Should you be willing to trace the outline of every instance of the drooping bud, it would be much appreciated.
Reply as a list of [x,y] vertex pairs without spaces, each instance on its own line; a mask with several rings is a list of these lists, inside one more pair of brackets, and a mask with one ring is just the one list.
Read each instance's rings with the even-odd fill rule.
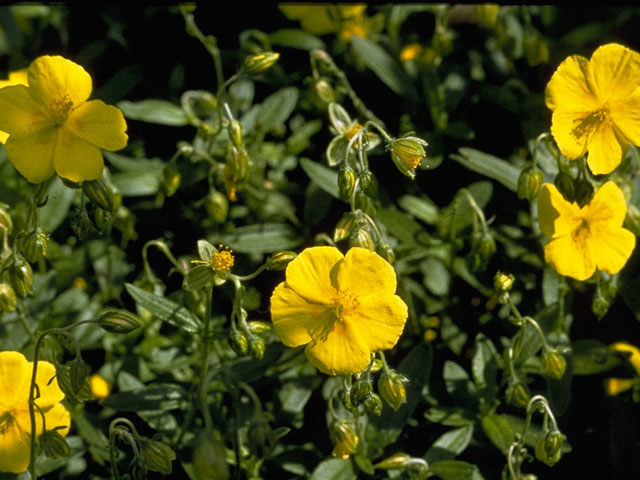
[[415,178],[415,170],[420,164],[423,159],[426,158],[426,153],[424,148],[427,144],[427,142],[417,137],[411,136],[406,136],[399,139],[393,140],[390,145],[392,158],[396,166],[402,173],[411,178]]
[[234,351],[236,353],[240,356],[244,356],[247,355],[249,348],[249,344],[246,336],[238,331],[232,331],[228,338],[229,344]]
[[355,188],[356,176],[354,170],[348,167],[347,168],[341,169],[338,174],[338,185],[340,196],[344,201],[350,201],[352,195]]
[[222,223],[226,221],[229,209],[229,205],[227,197],[222,193],[216,190],[214,190],[208,194],[205,200],[205,206],[211,219],[218,223]]
[[109,212],[113,211],[113,203],[112,192],[102,180],[96,180],[86,181],[82,183],[82,189],[84,193],[90,200],[101,208]]
[[341,420],[334,425],[331,431],[331,440],[334,445],[332,456],[343,460],[348,459],[350,455],[356,452],[357,445],[359,444],[359,438],[355,431],[355,430],[351,423],[345,420]]
[[389,263],[392,264],[395,262],[395,253],[391,247],[388,243],[384,242],[379,245],[376,250],[377,253]]
[[259,335],[271,331],[271,326],[265,322],[257,321],[253,320],[255,321],[249,321],[247,324],[250,330],[253,334]]
[[5,204],[0,204],[0,232],[4,231],[7,235],[11,234],[13,227],[12,219],[7,210]]
[[325,78],[321,78],[314,82],[314,88],[315,92],[319,99],[326,103],[330,103],[335,101],[335,94],[333,88],[329,82]]
[[53,459],[69,457],[71,452],[68,444],[62,435],[55,430],[47,430],[38,437],[38,440],[46,456]]
[[139,328],[141,324],[132,314],[119,311],[111,311],[102,315],[98,320],[98,325],[104,330],[111,333],[122,334],[127,334]]
[[378,394],[371,394],[364,402],[364,407],[366,412],[379,416],[382,412],[383,406],[383,402],[381,398]]
[[164,475],[169,475],[172,471],[172,462],[176,457],[176,455],[172,448],[162,442],[144,437],[140,437],[139,441],[140,455],[145,462],[148,469],[154,471],[158,472]]
[[164,193],[167,197],[173,196],[179,187],[181,180],[181,173],[175,165],[170,164],[165,166],[162,173],[161,184],[162,189]]
[[357,218],[355,214],[350,212],[344,214],[342,218],[338,222],[334,231],[333,238],[334,242],[339,242],[349,237],[354,231],[358,224]]
[[370,170],[366,170],[360,174],[360,184],[362,189],[366,195],[373,199],[378,199],[378,182],[374,174]]
[[539,168],[527,167],[522,170],[518,179],[517,192],[518,198],[532,201],[536,198],[544,180],[543,172],[538,169]]
[[257,75],[271,68],[278,60],[280,55],[277,52],[267,51],[246,58],[243,65],[243,71],[252,75]]
[[558,380],[562,378],[565,372],[566,368],[566,361],[563,355],[556,349],[553,349],[548,351],[543,352],[542,357],[542,362],[544,373],[554,379]]
[[0,311],[8,312],[12,312],[16,310],[17,306],[17,298],[14,289],[9,284],[5,283],[0,283]]
[[251,339],[249,345],[249,349],[252,356],[258,360],[263,358],[266,347],[263,338],[255,337]]
[[239,149],[232,145],[230,145],[229,149],[229,153],[227,157],[227,165],[229,166],[230,170],[237,178],[240,181],[246,178],[248,171],[249,160],[247,151],[243,148]]
[[288,264],[294,259],[296,258],[297,254],[291,251],[283,251],[274,253],[270,256],[266,263],[266,269],[272,271],[276,271],[285,269]]
[[531,397],[528,387],[523,382],[517,382],[509,387],[507,390],[507,399],[511,404],[525,408],[528,404]]
[[375,468],[387,470],[406,467],[408,465],[411,458],[408,454],[404,453],[398,453],[386,458],[379,462],[374,465]]
[[562,454],[562,447],[565,440],[565,436],[557,430],[551,430],[539,436],[535,446],[535,455],[538,460],[544,463],[548,466],[552,466],[559,461]]
[[57,374],[56,376],[58,384],[60,388],[68,398],[74,398],[82,401],[91,400],[93,397],[90,385],[88,379],[85,379],[77,393],[72,385],[71,374],[71,368],[67,365],[63,365],[56,368]]
[[87,381],[90,370],[89,366],[80,358],[76,358],[71,364],[69,370],[70,380],[70,384],[74,395],[77,395],[81,390]]
[[392,370],[388,372],[383,372],[378,381],[378,390],[382,398],[395,412],[402,404],[406,402],[406,394],[405,383],[407,382],[407,378],[400,374]]
[[360,227],[350,238],[349,243],[351,247],[359,247],[366,248],[370,250],[375,251],[375,243],[371,234],[366,227]]
[[18,257],[9,268],[9,281],[15,292],[19,297],[24,298],[32,294],[33,288],[33,274],[30,264],[20,257]]
[[561,171],[555,176],[554,183],[558,190],[564,197],[567,201],[571,202],[575,201],[576,197],[576,190],[573,178],[565,172]]
[[49,237],[39,227],[21,240],[21,252],[28,261],[35,264],[41,258],[46,255]]
[[234,119],[229,123],[228,129],[228,133],[231,140],[234,146],[238,149],[242,149],[242,125],[238,120]]

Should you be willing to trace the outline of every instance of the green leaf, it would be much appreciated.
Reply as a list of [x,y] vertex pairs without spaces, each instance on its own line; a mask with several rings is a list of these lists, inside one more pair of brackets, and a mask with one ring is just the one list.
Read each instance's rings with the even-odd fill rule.
[[425,196],[421,197],[417,197],[412,195],[404,195],[398,199],[398,205],[414,217],[419,219],[430,225],[435,225],[438,221],[438,208],[432,200]]
[[359,58],[366,65],[392,90],[398,95],[407,96],[415,96],[415,90],[413,85],[401,66],[397,60],[396,60],[380,46],[370,40],[356,36],[353,36],[351,44],[355,53]]
[[456,460],[444,460],[433,463],[429,467],[429,472],[438,476],[443,480],[479,480],[483,478],[476,465],[467,462]]
[[481,423],[482,427],[485,433],[494,445],[504,453],[508,452],[509,448],[515,439],[515,435],[508,421],[503,416],[495,414],[482,416]]
[[464,451],[471,441],[473,434],[473,425],[467,425],[447,432],[438,438],[432,445],[426,453],[425,460],[430,464],[443,460],[449,460],[455,457]]
[[612,369],[622,362],[617,355],[613,354],[607,345],[595,339],[579,339],[572,343],[573,366],[572,371],[573,375],[588,375],[601,373]]
[[122,171],[112,174],[111,181],[118,189],[123,196],[138,196],[151,195],[157,193],[159,188],[165,164],[159,159],[134,158],[128,157],[111,152],[104,152],[104,155],[114,167]]
[[301,158],[299,161],[302,168],[312,181],[313,181],[325,191],[338,200],[340,197],[337,179],[338,175],[335,171],[319,163],[306,158]]
[[198,333],[200,330],[200,323],[196,317],[188,310],[185,307],[163,297],[142,289],[130,283],[126,283],[125,287],[128,292],[133,298],[137,304],[162,320],[183,330],[189,333]]
[[104,407],[111,408],[120,412],[157,411],[165,411],[184,408],[188,400],[188,393],[181,387],[174,384],[159,384],[138,389],[125,391],[111,394],[100,402]]
[[353,466],[350,460],[332,459],[323,460],[314,470],[308,480],[352,480],[356,479],[356,475],[354,471]]
[[446,389],[456,402],[462,406],[473,408],[477,403],[477,390],[474,384],[470,381],[469,376],[465,370],[459,365],[453,361],[448,360],[444,363],[443,374]]
[[471,425],[475,422],[476,412],[459,407],[437,406],[439,407],[433,407],[425,412],[425,416],[430,422],[439,423],[443,425],[457,427]]
[[451,280],[451,276],[449,271],[441,260],[433,257],[429,257],[420,263],[420,269],[423,274],[423,283],[430,292],[437,296],[445,296],[449,291]]
[[251,253],[258,254],[271,253],[280,250],[287,250],[295,248],[302,243],[304,239],[300,235],[294,228],[286,224],[269,223],[244,226],[237,228],[231,233],[219,236],[215,235],[212,236],[212,243],[222,243],[228,245],[234,250],[241,253]]
[[390,233],[397,238],[403,243],[412,244],[416,244],[418,234],[424,231],[423,227],[410,216],[398,210],[381,208],[377,213],[377,218],[384,223]]
[[491,401],[497,392],[496,378],[498,365],[497,366],[498,353],[492,341],[480,332],[475,338],[474,353],[472,359],[472,375],[475,383],[479,390],[486,390],[486,392],[482,392],[487,400]]
[[294,48],[302,50],[326,49],[325,43],[318,37],[300,29],[281,29],[272,33],[269,37],[271,44]]
[[263,130],[267,132],[284,123],[294,110],[298,100],[298,90],[294,87],[286,87],[272,94],[263,101],[260,108],[257,119]]
[[501,183],[513,192],[517,191],[517,183],[520,172],[519,168],[506,161],[499,158],[471,148],[465,147],[459,148],[459,154],[451,154],[450,157],[469,169],[493,179]]
[[171,126],[181,126],[188,125],[188,121],[184,110],[180,107],[167,101],[158,99],[148,99],[138,102],[122,101],[117,104],[127,118],[156,124]]

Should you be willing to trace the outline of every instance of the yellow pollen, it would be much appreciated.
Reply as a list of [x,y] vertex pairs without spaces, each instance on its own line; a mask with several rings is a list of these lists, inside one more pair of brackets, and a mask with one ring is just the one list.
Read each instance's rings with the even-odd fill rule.
[[209,261],[210,268],[215,271],[229,271],[234,264],[235,260],[231,250],[225,247],[226,248],[219,247],[221,250],[217,253],[213,253],[210,258]]
[[348,141],[350,141],[357,133],[362,127],[363,126],[359,123],[355,123],[351,129],[349,130],[344,134]]
[[339,291],[337,295],[331,305],[331,309],[338,320],[343,321],[345,316],[349,315],[359,308],[359,301],[357,297],[351,294],[347,291]]
[[47,113],[49,116],[56,124],[61,125],[65,123],[68,117],[69,113],[73,107],[73,103],[70,98],[67,94],[57,98],[48,105],[47,109]]
[[571,133],[576,139],[580,139],[586,135],[590,135],[594,131],[605,121],[608,119],[609,113],[608,108],[603,108],[592,112],[591,112],[581,118],[574,120],[574,126]]

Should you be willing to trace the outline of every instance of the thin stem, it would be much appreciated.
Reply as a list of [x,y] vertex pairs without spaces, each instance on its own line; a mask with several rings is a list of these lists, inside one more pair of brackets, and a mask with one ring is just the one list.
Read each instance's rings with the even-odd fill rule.
[[151,240],[145,243],[142,250],[143,263],[143,267],[146,275],[150,277],[150,278],[154,278],[154,275],[150,267],[148,260],[148,247],[154,246],[158,248],[167,258],[182,275],[186,275],[186,271],[185,269],[172,254],[168,246],[163,240],[159,239],[154,239],[156,240]]

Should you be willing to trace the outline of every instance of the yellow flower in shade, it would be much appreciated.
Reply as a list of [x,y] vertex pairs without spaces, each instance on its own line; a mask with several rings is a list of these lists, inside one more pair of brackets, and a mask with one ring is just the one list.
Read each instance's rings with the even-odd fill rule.
[[588,152],[587,162],[593,174],[606,174],[612,172],[621,162],[629,143],[640,145],[640,69],[640,54],[617,44],[609,44],[600,47],[594,52],[590,60],[576,55],[569,57],[560,64],[546,88],[546,104],[553,111],[551,132],[562,154],[570,159],[576,159]]
[[89,382],[91,389],[92,394],[94,399],[102,399],[107,397],[110,392],[110,388],[109,384],[102,376],[98,374],[94,374],[89,377]]
[[332,375],[342,375],[360,372],[369,364],[372,352],[393,348],[401,334],[408,314],[407,306],[399,296],[395,295],[396,277],[393,267],[373,251],[358,247],[351,248],[344,257],[336,247],[312,247],[306,249],[287,265],[286,280],[277,286],[271,297],[271,313],[275,331],[286,346],[294,347],[306,344],[305,353],[310,363],[324,373]]
[[[2,351],[0,355],[0,472],[20,473],[27,470],[30,460],[31,423],[28,404],[33,366],[33,362],[29,362],[22,353],[13,351]],[[65,396],[57,384],[55,367],[49,362],[39,360],[36,376],[36,431],[38,436],[43,433],[43,419],[47,431],[54,430],[62,436],[67,436],[70,424],[70,414],[60,402]]]
[[402,62],[407,62],[416,59],[421,53],[423,49],[421,45],[417,43],[413,43],[405,46],[401,51],[399,57]]
[[609,346],[613,351],[622,353],[628,355],[627,360],[635,370],[638,376],[635,378],[610,378],[606,379],[604,384],[606,393],[611,396],[617,395],[634,387],[640,383],[640,351],[637,347],[625,342],[617,342]]
[[[10,72],[7,80],[0,80],[0,89],[8,86],[19,85],[28,85],[27,73],[26,69],[16,71]],[[8,138],[9,134],[5,132],[0,131],[0,143],[4,144]]]
[[538,209],[540,230],[551,238],[545,249],[545,260],[553,266],[560,274],[572,277],[578,280],[587,280],[597,269],[613,274],[621,270],[630,256],[635,246],[635,235],[622,227],[626,214],[627,208],[623,193],[615,183],[608,181],[597,190],[589,203],[581,208],[574,202],[568,203],[553,184],[544,184],[538,197]]
[[314,4],[282,4],[278,7],[289,20],[299,20],[302,28],[307,31],[316,35],[322,35],[339,32],[341,37],[345,40],[350,39],[352,35],[356,34],[364,37],[368,33],[370,25],[363,14],[366,9],[366,4],[341,5]]
[[55,173],[73,182],[97,179],[102,176],[104,162],[101,150],[115,151],[123,148],[127,145],[126,123],[120,110],[99,100],[87,101],[92,89],[92,79],[84,69],[71,61],[58,56],[42,56],[33,61],[27,70],[28,85],[9,86],[0,90],[0,130],[10,134],[5,145],[9,159],[20,173],[33,183],[41,183]]

